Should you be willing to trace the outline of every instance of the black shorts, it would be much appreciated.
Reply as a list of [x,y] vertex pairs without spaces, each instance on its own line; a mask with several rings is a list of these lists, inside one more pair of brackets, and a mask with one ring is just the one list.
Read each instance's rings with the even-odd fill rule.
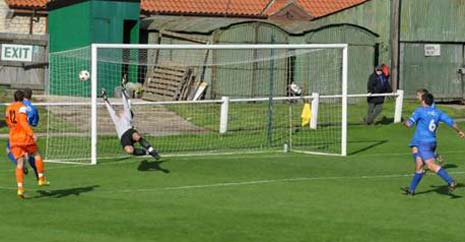
[[133,146],[135,142],[132,137],[133,134],[138,132],[136,131],[138,130],[133,129],[135,128],[130,128],[124,133],[123,134],[120,141],[123,148],[126,146]]

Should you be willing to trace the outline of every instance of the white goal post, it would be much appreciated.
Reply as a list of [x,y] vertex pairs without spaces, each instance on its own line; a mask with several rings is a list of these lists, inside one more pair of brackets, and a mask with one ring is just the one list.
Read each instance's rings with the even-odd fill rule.
[[[50,84],[43,104],[42,110],[47,112],[47,160],[71,160],[94,164],[105,159],[127,157],[122,148],[113,124],[98,94],[102,88],[106,89],[110,101],[117,111],[121,109],[121,78],[127,78],[134,114],[135,127],[163,156],[182,155],[282,151],[284,146],[289,151],[331,155],[347,155],[348,126],[360,125],[360,116],[366,108],[365,86],[360,92],[353,93],[354,85],[348,86],[348,46],[344,44],[320,44],[194,45],[94,44],[89,47],[50,54]],[[90,79],[79,78],[79,73],[84,71],[90,73]],[[398,93],[380,95],[399,97]],[[55,102],[65,105],[46,105]]]

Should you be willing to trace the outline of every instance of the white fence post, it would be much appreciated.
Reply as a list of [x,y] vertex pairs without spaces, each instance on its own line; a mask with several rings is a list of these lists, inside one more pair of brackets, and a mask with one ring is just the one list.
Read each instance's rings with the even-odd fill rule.
[[220,124],[219,133],[222,134],[226,133],[228,128],[228,118],[229,100],[230,100],[229,97],[223,96],[222,99],[221,110],[220,115]]
[[313,129],[317,129],[318,112],[319,100],[319,93],[314,93],[316,92],[312,93],[312,104],[311,102],[312,114],[310,124],[310,128]]
[[397,94],[395,108],[394,123],[400,123],[401,121],[402,111],[403,103],[404,91],[402,90],[397,90]]

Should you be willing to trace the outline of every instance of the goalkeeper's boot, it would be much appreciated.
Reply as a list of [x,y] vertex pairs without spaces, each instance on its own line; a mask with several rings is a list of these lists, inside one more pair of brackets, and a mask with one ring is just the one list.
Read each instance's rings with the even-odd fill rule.
[[28,173],[29,172],[27,167],[25,166],[23,166],[23,172],[26,176]]
[[20,187],[18,187],[17,193],[18,197],[24,199],[25,197],[24,188]]
[[42,177],[39,177],[38,181],[38,185],[41,186],[46,186],[50,185],[50,182],[46,180],[45,176],[40,176]]
[[161,158],[161,157],[158,152],[159,151],[153,150],[150,152],[148,153],[156,160],[162,159]]
[[407,187],[402,187],[401,190],[403,195],[410,196],[414,196],[415,194],[415,192],[413,191],[409,191],[411,190]]
[[453,181],[449,184],[448,185],[448,192],[451,193],[457,188],[458,184],[457,182]]
[[108,98],[106,94],[106,91],[103,87],[101,90],[100,97],[104,99],[106,102],[108,99]]
[[121,86],[123,89],[124,91],[126,88],[126,84],[128,83],[128,79],[127,74],[123,74],[123,76],[121,80]]

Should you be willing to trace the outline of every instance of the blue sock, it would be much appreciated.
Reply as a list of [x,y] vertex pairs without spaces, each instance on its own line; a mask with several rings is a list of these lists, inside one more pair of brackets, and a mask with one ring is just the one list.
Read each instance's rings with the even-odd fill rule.
[[8,158],[10,159],[12,163],[16,165],[17,164],[16,160],[11,152],[8,153]]
[[30,165],[33,169],[36,176],[37,178],[38,176],[38,174],[37,169],[35,163],[35,158],[32,156],[30,156],[28,160],[28,161]]
[[416,172],[413,177],[410,185],[409,190],[410,192],[414,192],[416,188],[421,180],[423,176],[423,172]]
[[437,174],[439,176],[446,182],[448,183],[446,184],[450,184],[454,181],[453,180],[449,175],[446,170],[441,167],[438,171]]

